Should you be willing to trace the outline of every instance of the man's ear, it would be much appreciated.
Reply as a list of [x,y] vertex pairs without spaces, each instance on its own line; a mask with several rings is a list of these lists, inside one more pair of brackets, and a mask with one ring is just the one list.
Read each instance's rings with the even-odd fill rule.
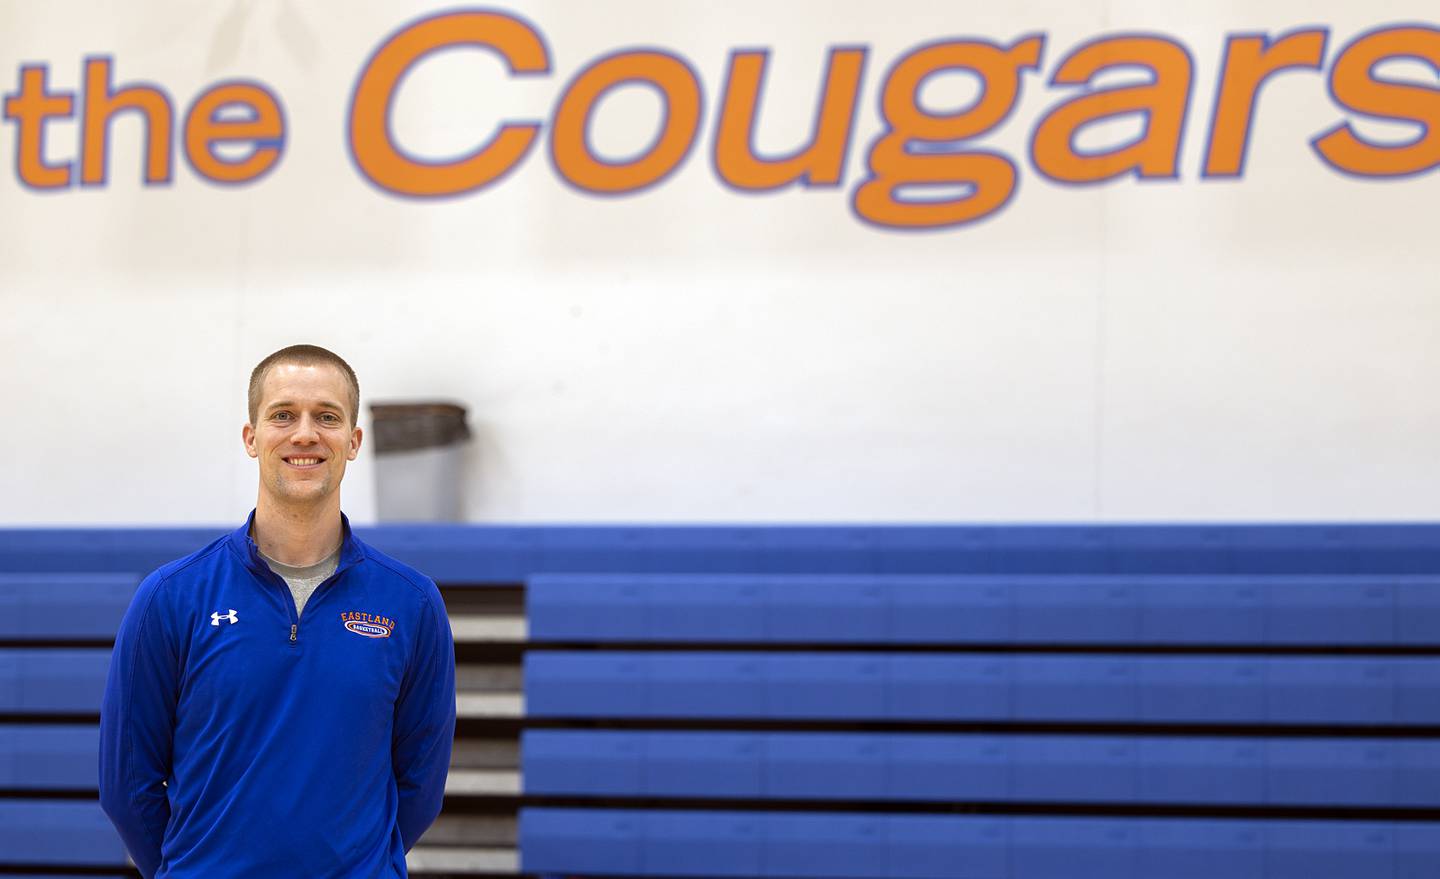
[[363,437],[363,430],[357,426],[353,431],[348,450],[347,459],[351,461],[355,460],[362,443]]
[[242,439],[249,457],[258,458],[258,451],[255,444],[256,437],[256,433],[251,424],[247,423],[242,427]]

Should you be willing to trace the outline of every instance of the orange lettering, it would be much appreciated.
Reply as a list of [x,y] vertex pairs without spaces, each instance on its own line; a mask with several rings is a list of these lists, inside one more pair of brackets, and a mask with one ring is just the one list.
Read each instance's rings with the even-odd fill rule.
[[529,151],[541,125],[533,122],[504,124],[489,142],[464,157],[434,164],[410,157],[394,141],[389,126],[390,107],[401,79],[425,56],[437,50],[457,46],[477,46],[495,51],[513,74],[549,73],[549,55],[539,35],[520,19],[497,12],[466,11],[437,15],[407,26],[380,46],[361,73],[354,92],[349,117],[349,146],[358,168],[377,186],[400,195],[423,197],[446,197],[473,191],[490,184],[514,167]]
[[[227,82],[213,86],[197,98],[188,112],[185,127],[185,150],[187,159],[196,173],[216,183],[239,184],[250,182],[271,170],[280,157],[284,136],[284,120],[277,99],[260,85],[241,82]],[[230,160],[215,154],[215,144],[228,142],[253,142],[253,148],[244,159]],[[247,112],[245,119],[221,118],[220,112],[229,107],[241,107]]]
[[[1056,106],[1038,124],[1031,143],[1032,159],[1038,171],[1054,180],[1070,183],[1096,183],[1133,171],[1141,178],[1177,177],[1181,137],[1191,86],[1191,62],[1184,47],[1168,38],[1141,36],[1119,36],[1098,40],[1076,50],[1062,62],[1051,79],[1052,84],[1085,85],[1100,71],[1121,66],[1141,66],[1151,71],[1152,81],[1146,84],[1091,91]],[[1133,113],[1145,114],[1145,132],[1137,141],[1100,153],[1079,153],[1074,146],[1074,135],[1086,124]]]
[[723,181],[739,189],[757,191],[775,189],[802,179],[807,185],[839,185],[852,130],[854,111],[866,55],[865,48],[839,48],[831,50],[820,107],[809,143],[794,153],[780,158],[761,158],[754,152],[753,141],[768,53],[763,51],[738,51],[732,54],[714,149],[715,169]]
[[1373,68],[1390,58],[1414,58],[1428,63],[1432,68],[1440,69],[1440,30],[1419,25],[1378,30],[1357,38],[1342,51],[1331,69],[1330,88],[1336,103],[1358,114],[1416,123],[1423,129],[1419,137],[1407,143],[1392,145],[1371,143],[1363,138],[1346,122],[1314,138],[1310,143],[1326,162],[1342,171],[1360,176],[1393,177],[1419,173],[1440,165],[1440,88],[1377,79]]
[[47,91],[48,70],[44,65],[22,66],[17,92],[6,96],[4,104],[5,119],[17,122],[17,171],[22,184],[39,189],[51,189],[68,187],[71,181],[71,169],[69,161],[53,165],[46,163],[44,153],[45,122],[53,118],[69,118],[73,112],[73,94]]
[[[582,71],[571,83],[559,101],[551,131],[551,153],[557,171],[572,184],[587,191],[608,194],[631,193],[660,181],[678,166],[693,145],[701,114],[700,84],[692,70],[677,57],[657,51],[635,50],[601,59]],[[660,93],[667,109],[662,129],[654,143],[638,156],[625,162],[610,163],[593,154],[586,139],[589,122],[597,101],[610,89],[628,83],[653,85]]]
[[143,166],[143,177],[147,184],[167,183],[171,178],[172,110],[165,94],[156,88],[141,85],[131,86],[115,91],[111,91],[111,61],[107,57],[86,60],[82,138],[81,185],[97,185],[105,183],[108,158],[108,138],[110,121],[118,113],[134,110],[145,118],[146,142],[146,156]]
[[[956,150],[959,142],[985,134],[1001,123],[1019,102],[1021,70],[1037,68],[1043,47],[1043,36],[1029,36],[1006,48],[980,41],[956,41],[921,47],[898,61],[885,82],[880,109],[887,129],[872,147],[867,160],[870,174],[855,190],[852,206],[859,217],[875,225],[900,229],[925,229],[960,225],[989,216],[1009,202],[1016,188],[1016,166],[998,153]],[[980,96],[972,106],[951,115],[932,115],[919,106],[918,91],[926,78],[943,70],[973,70],[983,82]],[[960,196],[927,200],[907,200],[899,196],[901,186],[967,186]],[[923,153],[910,148],[916,141],[929,145]]]
[[1297,68],[1321,69],[1327,36],[1323,29],[1311,29],[1288,34],[1272,44],[1264,35],[1236,35],[1229,38],[1215,104],[1204,172],[1205,177],[1232,177],[1241,175],[1259,88],[1266,80],[1281,70]]

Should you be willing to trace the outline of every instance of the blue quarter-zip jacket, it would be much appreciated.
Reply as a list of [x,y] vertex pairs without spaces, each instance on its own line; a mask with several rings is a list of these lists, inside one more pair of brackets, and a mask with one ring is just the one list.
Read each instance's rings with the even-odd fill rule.
[[288,585],[268,568],[248,534],[254,511],[244,526],[193,554],[163,566],[143,580],[119,628],[102,705],[100,731],[100,802],[146,879],[359,879],[407,877],[404,856],[440,811],[454,733],[456,696],[452,633],[435,582],[356,539],[342,513],[343,542],[336,572],[316,589],[299,618]]

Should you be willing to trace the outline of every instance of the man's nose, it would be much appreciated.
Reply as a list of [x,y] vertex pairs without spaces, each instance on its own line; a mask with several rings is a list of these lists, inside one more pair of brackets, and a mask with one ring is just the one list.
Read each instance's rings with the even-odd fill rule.
[[313,419],[308,416],[301,416],[292,437],[292,441],[299,442],[318,442],[318,430]]

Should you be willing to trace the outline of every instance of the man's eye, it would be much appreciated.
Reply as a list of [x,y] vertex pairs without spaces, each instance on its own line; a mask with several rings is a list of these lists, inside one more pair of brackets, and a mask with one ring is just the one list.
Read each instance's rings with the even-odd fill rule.
[[288,419],[290,413],[286,412],[277,412],[272,417],[278,420]]
[[328,421],[338,421],[338,417],[331,413],[325,413],[322,417]]

